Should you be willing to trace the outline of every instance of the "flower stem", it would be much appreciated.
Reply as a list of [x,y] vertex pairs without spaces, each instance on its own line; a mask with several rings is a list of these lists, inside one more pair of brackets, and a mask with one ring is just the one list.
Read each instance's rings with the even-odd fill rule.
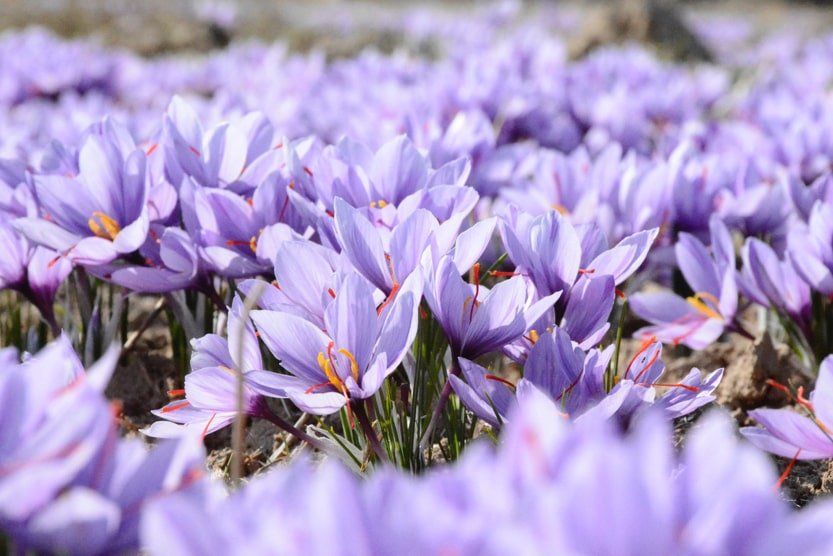
[[[427,448],[431,440],[434,431],[441,417],[452,391],[450,378],[447,378],[441,392],[430,421],[420,441],[419,446],[420,452],[424,452]],[[459,376],[461,371],[456,356],[452,356],[452,365],[449,376]]]
[[612,372],[606,378],[606,388],[608,392],[613,389],[617,378],[619,374],[619,363],[624,324],[628,308],[628,300],[624,298],[620,311],[619,320],[616,333]]
[[357,400],[351,403],[353,411],[357,418],[365,436],[379,461],[384,462],[390,462],[373,428],[362,401]]
[[300,440],[306,443],[315,449],[325,453],[328,451],[325,445],[305,432],[301,430],[272,411],[263,400],[255,413],[256,417],[266,420],[270,422],[282,430],[294,436]]

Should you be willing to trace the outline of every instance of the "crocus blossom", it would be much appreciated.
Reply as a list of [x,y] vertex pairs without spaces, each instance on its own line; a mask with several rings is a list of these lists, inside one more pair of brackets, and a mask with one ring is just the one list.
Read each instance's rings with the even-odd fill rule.
[[[833,357],[828,356],[821,364],[815,388],[808,398],[803,397],[803,388],[799,390],[794,398],[798,406],[798,410],[761,408],[750,411],[750,417],[759,423],[762,427],[744,427],[740,431],[748,440],[760,448],[783,457],[801,459],[827,459],[833,457],[833,375]],[[792,400],[793,395],[788,393]]]
[[737,329],[735,322],[738,300],[734,252],[730,235],[725,226],[716,216],[710,221],[711,237],[711,254],[705,245],[693,236],[682,232],[675,248],[676,259],[684,278],[695,293],[685,299],[669,291],[636,293],[629,297],[630,306],[638,316],[649,321],[652,325],[636,331],[636,336],[643,338],[654,336],[664,342],[675,345],[682,344],[695,349],[702,349],[717,339],[727,329]]
[[325,310],[324,318],[325,330],[295,314],[276,311],[261,310],[252,312],[252,318],[265,344],[291,375],[271,375],[269,383],[272,388],[282,390],[301,410],[316,414],[331,414],[353,399],[361,400],[373,395],[388,375],[394,371],[404,357],[416,334],[419,300],[421,296],[421,276],[413,274],[392,297],[387,297],[377,306],[374,300],[374,287],[358,274],[348,274],[333,292],[335,296]]
[[78,174],[73,176],[55,175],[37,175],[34,180],[34,190],[40,211],[39,217],[25,217],[15,221],[13,226],[31,241],[59,252],[75,263],[92,265],[109,263],[120,255],[132,253],[144,243],[149,227],[147,200],[148,187],[145,178],[145,152],[135,146],[122,130],[101,135],[91,132],[78,152]]

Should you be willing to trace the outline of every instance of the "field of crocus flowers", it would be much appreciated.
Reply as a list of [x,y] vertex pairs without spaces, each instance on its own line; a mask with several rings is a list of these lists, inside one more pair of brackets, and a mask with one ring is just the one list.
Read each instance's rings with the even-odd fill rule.
[[[691,34],[706,56],[672,58],[655,45],[627,41],[573,49],[580,12],[506,2],[472,6],[465,12],[401,8],[379,20],[371,39],[334,52],[320,30],[310,49],[235,36],[235,5],[203,2],[197,12],[216,48],[140,55],[93,38],[62,38],[40,27],[0,35],[0,550],[10,554],[355,554],[833,555],[833,363],[833,37],[735,19],[690,19]],[[356,25],[348,2],[339,8],[341,39]]]

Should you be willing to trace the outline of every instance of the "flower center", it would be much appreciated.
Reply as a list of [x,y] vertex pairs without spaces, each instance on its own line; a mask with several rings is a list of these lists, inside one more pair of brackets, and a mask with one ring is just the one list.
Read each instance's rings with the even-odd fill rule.
[[89,219],[88,224],[89,229],[98,237],[105,239],[114,240],[117,235],[122,229],[116,220],[101,211],[95,211]]
[[[334,348],[334,342],[330,342],[325,353],[324,350],[317,355],[317,363],[331,385],[346,395],[346,386],[341,378],[336,371],[336,363],[333,352]],[[354,380],[358,383],[360,376],[360,371],[358,363],[354,354],[346,349],[342,348],[335,351],[348,359],[350,366],[350,373]]]
[[696,294],[687,298],[686,301],[691,305],[699,312],[709,318],[720,320],[724,320],[723,316],[719,313],[719,300],[712,294],[708,292],[697,292]]

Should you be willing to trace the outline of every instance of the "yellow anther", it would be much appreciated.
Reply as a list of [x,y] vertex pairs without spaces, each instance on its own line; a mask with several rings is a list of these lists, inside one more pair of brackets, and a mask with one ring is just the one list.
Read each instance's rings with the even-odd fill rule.
[[356,359],[354,355],[349,351],[343,348],[342,348],[337,351],[349,359],[351,369],[351,373],[357,384],[359,380],[359,367]]
[[257,240],[258,240],[257,236],[252,236],[249,242],[249,246],[252,252],[256,253],[257,251]]
[[569,216],[570,212],[565,206],[557,203],[553,203],[550,207],[559,213],[564,216]]
[[725,320],[721,314],[704,302],[704,300],[712,303],[715,307],[719,307],[719,301],[713,294],[706,292],[697,292],[694,296],[690,296],[685,300],[699,312],[709,318],[720,320]]
[[331,362],[324,352],[319,352],[317,359],[317,363],[331,384],[341,391],[345,387],[340,377],[335,372]]
[[114,240],[117,235],[121,230],[120,226],[116,220],[101,211],[94,211],[92,216],[88,221],[88,228],[97,236],[104,239]]
[[535,330],[530,330],[528,333],[528,337],[530,342],[534,345],[536,344],[539,339],[539,333]]
[[369,207],[372,208],[378,208],[383,209],[388,205],[387,201],[386,201],[382,199],[379,200],[370,202]]

